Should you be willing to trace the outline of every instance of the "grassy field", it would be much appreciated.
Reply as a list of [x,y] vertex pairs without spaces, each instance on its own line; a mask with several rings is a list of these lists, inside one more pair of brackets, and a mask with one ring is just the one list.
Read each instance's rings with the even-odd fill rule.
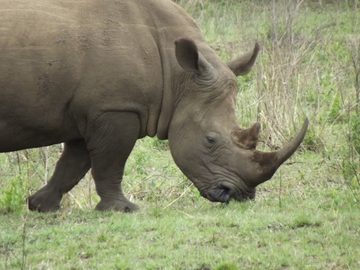
[[259,148],[268,151],[274,150],[286,143],[300,127],[305,117],[310,119],[309,131],[301,148],[276,174],[272,180],[260,186],[256,200],[244,203],[232,202],[228,205],[210,203],[201,197],[196,189],[177,168],[172,160],[166,141],[150,138],[139,140],[127,163],[123,185],[127,196],[141,207],[140,211],[133,214],[95,212],[93,209],[98,200],[90,174],[64,197],[61,210],[51,214],[28,213],[23,199],[42,186],[50,176],[61,151],[61,145],[0,155],[0,269],[229,269],[360,269],[360,12],[355,1],[303,1],[177,0],[197,21],[211,47],[226,61],[251,48],[258,41],[262,49],[252,73],[239,79],[238,112],[239,123],[246,127],[257,121],[261,122],[263,131]]

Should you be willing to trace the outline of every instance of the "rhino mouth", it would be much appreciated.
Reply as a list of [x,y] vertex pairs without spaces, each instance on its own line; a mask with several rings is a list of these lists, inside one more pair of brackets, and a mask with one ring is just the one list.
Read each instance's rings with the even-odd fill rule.
[[241,202],[248,200],[256,199],[255,198],[255,192],[256,194],[255,188],[254,188],[250,190],[246,190],[246,193],[243,189],[242,191],[238,193],[236,192],[236,188],[231,187],[229,184],[224,183],[214,188],[209,190],[203,194],[201,195],[210,201],[213,202],[229,203],[229,201],[233,199],[233,200]]

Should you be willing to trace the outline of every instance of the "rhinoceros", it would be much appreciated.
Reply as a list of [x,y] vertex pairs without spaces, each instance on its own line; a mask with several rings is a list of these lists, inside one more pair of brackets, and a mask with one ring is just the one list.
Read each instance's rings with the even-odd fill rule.
[[243,201],[254,198],[257,186],[271,178],[280,165],[294,153],[301,143],[307,131],[308,123],[307,118],[299,133],[283,148],[276,152],[266,153],[256,150],[260,126],[259,122],[247,129],[241,128],[237,122],[236,112],[237,76],[246,74],[251,70],[259,50],[259,45],[255,44],[254,49],[225,64],[206,43],[196,23],[180,6],[169,0],[91,0],[81,1],[67,0],[17,1],[0,0],[0,153],[64,143],[64,149],[56,165],[54,173],[46,185],[27,199],[29,209],[44,212],[59,210],[62,197],[77,184],[90,169],[101,201],[96,206],[97,210],[113,210],[129,212],[139,208],[124,196],[121,186],[125,163],[137,139],[147,136],[168,140],[171,153],[175,162],[182,172],[191,180],[202,196],[213,202]]

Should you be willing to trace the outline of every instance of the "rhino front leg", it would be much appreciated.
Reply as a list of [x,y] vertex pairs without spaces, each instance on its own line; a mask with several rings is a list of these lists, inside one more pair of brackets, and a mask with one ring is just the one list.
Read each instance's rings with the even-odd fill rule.
[[121,186],[125,163],[134,146],[139,135],[140,127],[140,122],[139,117],[136,113],[124,112],[110,112],[104,114],[96,120],[94,126],[88,130],[87,146],[90,152],[92,166],[91,170],[95,183],[97,192],[101,199],[95,210],[111,210],[127,212],[131,212],[139,208],[124,197]]
[[40,212],[49,212],[57,210],[60,208],[60,203],[62,196],[74,187],[84,176],[89,169],[91,165],[89,152],[88,151],[84,140],[80,139],[64,143],[65,145],[64,150],[57,164],[53,175],[45,186],[27,199],[29,210],[36,210]]

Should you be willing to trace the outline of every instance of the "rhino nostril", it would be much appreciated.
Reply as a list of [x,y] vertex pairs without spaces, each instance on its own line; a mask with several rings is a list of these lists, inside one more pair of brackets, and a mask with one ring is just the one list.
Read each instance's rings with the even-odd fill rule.
[[213,202],[221,202],[225,203],[229,202],[230,198],[231,198],[230,194],[231,192],[230,188],[223,186],[221,186],[217,188],[212,190],[208,193],[207,199],[208,199]]
[[224,202],[228,203],[230,199],[230,189],[227,187],[222,187],[222,195],[224,198]]

